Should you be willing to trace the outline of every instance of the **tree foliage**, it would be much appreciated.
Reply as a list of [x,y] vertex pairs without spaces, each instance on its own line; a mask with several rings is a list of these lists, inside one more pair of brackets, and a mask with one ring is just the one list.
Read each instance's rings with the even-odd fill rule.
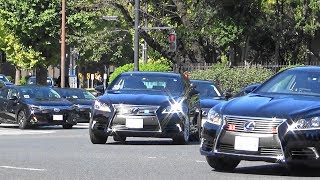
[[4,22],[0,20],[0,50],[5,52],[8,61],[11,62],[21,69],[29,69],[33,67],[38,61],[42,59],[41,55],[40,53],[33,50],[32,47],[25,47],[19,40],[15,35],[8,30],[4,24]]

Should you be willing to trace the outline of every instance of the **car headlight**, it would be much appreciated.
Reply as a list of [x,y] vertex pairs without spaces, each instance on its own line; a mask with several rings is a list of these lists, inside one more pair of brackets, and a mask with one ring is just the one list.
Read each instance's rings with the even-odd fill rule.
[[176,102],[172,104],[164,109],[162,113],[182,113],[183,111],[183,103],[181,102]]
[[104,103],[101,102],[96,100],[94,104],[94,109],[96,110],[108,112],[111,112],[110,106],[108,104]]
[[212,123],[217,125],[221,125],[222,123],[222,116],[214,110],[212,109],[210,109],[207,116],[207,122]]
[[40,111],[44,109],[42,106],[30,105],[28,105],[31,111]]
[[300,119],[295,122],[291,125],[290,129],[296,130],[311,129],[316,128],[320,128],[320,117],[311,117],[313,118],[301,119]]

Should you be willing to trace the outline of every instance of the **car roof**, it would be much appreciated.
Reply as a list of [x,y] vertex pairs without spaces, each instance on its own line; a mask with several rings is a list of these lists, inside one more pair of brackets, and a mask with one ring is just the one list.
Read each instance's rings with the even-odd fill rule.
[[125,72],[120,75],[141,75],[156,76],[161,76],[176,77],[180,77],[181,75],[181,74],[170,72],[161,72],[145,71],[133,71],[129,72]]
[[300,67],[295,67],[287,69],[287,71],[298,71],[313,72],[320,72],[320,66],[298,66]]
[[211,81],[209,80],[204,80],[194,79],[189,80],[192,82],[205,83],[215,84]]

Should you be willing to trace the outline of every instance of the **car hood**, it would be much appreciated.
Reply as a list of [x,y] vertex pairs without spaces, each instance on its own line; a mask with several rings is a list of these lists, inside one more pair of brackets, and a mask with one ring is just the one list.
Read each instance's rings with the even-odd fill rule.
[[255,117],[266,117],[271,118],[275,117],[280,118],[287,118],[309,117],[313,116],[320,115],[320,97],[311,96],[291,95],[267,95],[253,94],[249,94],[249,95],[233,99],[227,102],[223,105],[221,110],[224,115],[244,116]]
[[[109,102],[113,104],[121,104],[140,105],[161,105],[168,104],[170,99],[169,96],[156,94],[158,95],[152,94],[153,95],[147,94],[105,94],[99,98],[99,100],[105,102]],[[172,97],[172,99],[178,99],[178,97]]]
[[222,102],[223,102],[225,101],[221,99],[217,99],[209,98],[211,99],[207,98],[209,99],[200,99],[201,108],[211,108],[218,104]]
[[94,101],[94,100],[83,99],[79,99],[69,98],[71,99],[66,99],[68,100],[74,104],[85,105],[92,105]]
[[37,98],[33,98],[31,99],[27,99],[24,101],[28,104],[30,104],[38,106],[70,106],[73,104],[67,100],[63,99],[46,99],[48,98],[41,99]]

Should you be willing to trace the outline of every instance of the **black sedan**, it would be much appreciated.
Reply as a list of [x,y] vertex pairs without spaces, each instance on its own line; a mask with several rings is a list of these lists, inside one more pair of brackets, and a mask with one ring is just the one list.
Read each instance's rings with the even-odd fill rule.
[[210,109],[219,103],[225,101],[226,99],[219,87],[212,82],[211,81],[203,80],[191,80],[191,82],[199,93],[200,101],[202,112],[202,120],[198,126],[200,128],[202,127],[204,123],[207,119],[207,114]]
[[238,165],[241,160],[247,160],[283,163],[294,169],[306,165],[320,167],[320,161],[319,157],[320,149],[320,67],[297,67],[282,72],[274,76],[247,95],[219,104],[210,110],[208,114],[208,119],[203,128],[200,151],[202,155],[206,156],[207,161],[210,166],[219,171],[231,171]]
[[69,115],[72,109],[72,103],[60,97],[60,95],[50,87],[34,86],[7,86],[0,89],[0,122],[5,123],[18,124],[20,129],[25,129],[31,126],[48,125],[62,125],[66,129],[72,128],[74,124],[73,119],[69,119]]
[[182,74],[154,72],[126,72],[118,76],[108,87],[104,95],[99,97],[95,102],[89,126],[89,130],[91,142],[95,144],[102,144],[106,143],[108,136],[113,136],[114,140],[119,141],[125,141],[127,137],[161,137],[172,138],[176,144],[186,144],[189,140],[190,134],[197,133],[197,122],[201,120],[201,111],[199,99],[196,90],[192,87],[189,79]]
[[65,98],[71,102],[73,103],[73,113],[70,114],[74,120],[72,121],[79,123],[88,123],[90,118],[90,115],[95,98],[91,93],[83,89],[71,88],[55,88],[53,89],[59,93],[61,97]]

